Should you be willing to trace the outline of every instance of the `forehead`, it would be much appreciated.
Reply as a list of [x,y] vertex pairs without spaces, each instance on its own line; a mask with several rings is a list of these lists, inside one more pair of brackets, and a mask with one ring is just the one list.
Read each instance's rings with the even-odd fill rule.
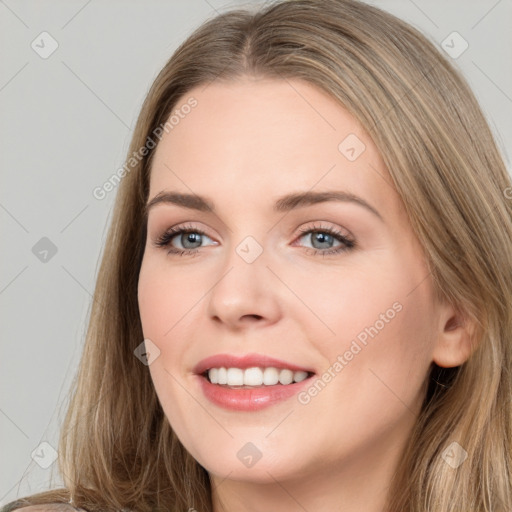
[[362,196],[379,209],[388,210],[393,207],[391,181],[378,150],[357,120],[333,98],[312,84],[299,80],[244,79],[238,82],[215,82],[192,89],[178,102],[173,111],[175,113],[192,98],[197,102],[194,108],[184,109],[169,131],[164,134],[156,149],[150,179],[150,198],[164,189],[211,196],[216,202],[239,200],[241,206],[265,201],[292,191],[342,189]]

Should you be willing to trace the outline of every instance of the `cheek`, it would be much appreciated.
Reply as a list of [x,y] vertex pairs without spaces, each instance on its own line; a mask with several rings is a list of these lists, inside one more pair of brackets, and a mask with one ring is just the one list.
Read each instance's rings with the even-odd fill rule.
[[180,283],[180,279],[173,273],[171,280],[169,269],[162,268],[156,259],[144,258],[140,271],[138,286],[138,299],[140,316],[144,338],[149,339],[160,349],[160,355],[148,366],[156,392],[168,418],[181,419],[180,408],[184,407],[177,399],[180,395],[180,386],[178,382],[182,378],[177,369],[175,362],[181,360],[181,355],[184,345],[176,342],[176,334],[187,328],[187,319],[186,310],[191,308],[184,296],[187,292],[187,288],[180,288],[185,283]]
[[138,303],[143,331],[146,338],[163,341],[170,338],[179,322],[180,330],[188,321],[186,313],[198,299],[200,292],[186,277],[186,272],[176,273],[155,259],[150,258],[143,261],[139,277],[138,288]]
[[[350,325],[346,336],[342,334],[335,343],[336,347],[324,345],[324,350],[329,353],[330,364],[339,363],[335,369],[339,370],[332,391],[331,399],[346,402],[354,413],[354,417],[365,418],[370,422],[375,420],[375,416],[380,417],[383,425],[391,425],[404,413],[407,417],[421,405],[425,390],[424,386],[431,360],[432,334],[431,329],[432,323],[424,302],[411,297],[399,296],[390,308],[391,300],[398,297],[392,293],[390,297],[386,295],[381,307],[376,304],[369,306],[367,311],[359,310],[357,321],[353,322],[349,315],[344,315],[345,325]],[[344,327],[339,323],[340,330]]]
[[[363,403],[372,403],[377,407],[390,401],[397,401],[398,407],[403,407],[397,397],[409,404],[417,400],[431,362],[431,353],[434,339],[435,313],[431,300],[432,294],[431,281],[425,278],[424,268],[413,259],[381,258],[378,265],[367,265],[362,268],[343,269],[343,275],[336,276],[316,274],[315,283],[311,280],[304,281],[294,289],[307,299],[307,304],[317,317],[309,315],[311,319],[301,325],[309,325],[309,339],[315,340],[316,348],[323,356],[325,371],[333,374],[335,378],[325,374],[325,379],[333,382],[332,391],[336,388],[335,396],[348,400],[347,396],[360,397]],[[319,330],[322,325],[318,319],[330,329]]]
[[195,283],[189,271],[182,269],[178,271],[170,265],[165,258],[150,257],[143,260],[139,276],[138,289],[138,300],[140,317],[144,338],[149,339],[158,347],[160,354],[149,367],[156,391],[168,415],[174,417],[176,398],[182,394],[182,387],[187,376],[187,368],[184,364],[186,351],[190,348],[189,338],[197,329],[197,314],[201,307],[201,300],[204,296],[204,290],[199,287],[199,279]]
[[156,339],[160,338],[170,327],[172,308],[172,298],[168,288],[166,288],[162,282],[156,279],[150,279],[149,273],[141,274],[139,281],[138,296],[139,308],[142,326],[145,338]]
[[377,265],[372,262],[345,265],[337,267],[317,267],[301,273],[294,271],[292,267],[281,272],[284,282],[292,283],[293,291],[297,299],[287,301],[285,314],[291,314],[297,323],[308,330],[308,340],[325,340],[326,345],[336,349],[344,344],[344,340],[350,340],[363,332],[365,328],[379,322],[382,315],[393,319],[403,300],[403,284],[392,270],[392,265],[380,260]]

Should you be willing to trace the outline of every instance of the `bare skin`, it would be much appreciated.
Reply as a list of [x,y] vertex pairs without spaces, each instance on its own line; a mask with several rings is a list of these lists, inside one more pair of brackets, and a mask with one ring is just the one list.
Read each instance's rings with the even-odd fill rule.
[[[148,199],[165,190],[208,196],[215,205],[216,213],[192,210],[173,204],[157,204],[149,212],[147,242],[139,279],[139,303],[144,335],[159,347],[160,355],[149,367],[158,396],[171,425],[186,448],[211,475],[215,512],[305,511],[384,512],[385,496],[425,394],[425,380],[432,361],[447,367],[459,365],[470,356],[469,337],[465,327],[457,326],[456,311],[448,304],[436,303],[421,247],[413,233],[399,197],[377,149],[352,116],[322,91],[302,81],[255,80],[249,78],[236,83],[215,82],[186,94],[197,99],[197,107],[164,136],[155,151]],[[236,412],[212,404],[202,393],[192,368],[205,357],[225,352],[265,354],[313,369],[319,379],[331,368],[331,379],[319,393],[300,402],[296,396],[260,411]],[[324,202],[279,213],[272,211],[276,199],[293,192],[347,191],[365,200],[380,216],[355,202]],[[194,254],[168,254],[169,249],[185,250],[186,236],[176,235],[168,247],[156,247],[153,242],[170,227],[184,225],[205,231]],[[245,262],[235,249],[250,235],[264,251],[251,263]],[[364,151],[352,162],[337,147],[351,133],[365,145]],[[333,254],[321,254],[345,245],[335,237],[315,240],[314,231],[333,229],[355,241],[355,246]],[[249,468],[236,455],[249,441],[262,453],[261,459]],[[371,325],[379,331],[348,360],[352,342]],[[338,372],[332,368],[339,356],[346,362]]]

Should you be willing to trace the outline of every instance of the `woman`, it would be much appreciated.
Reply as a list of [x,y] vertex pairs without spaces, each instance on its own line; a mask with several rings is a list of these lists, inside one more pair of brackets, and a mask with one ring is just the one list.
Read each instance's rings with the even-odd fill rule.
[[117,510],[154,511],[332,510],[382,512],[506,511],[512,508],[512,271],[512,184],[483,114],[464,79],[417,30],[381,10],[353,0],[299,0],[276,3],[256,13],[233,11],[205,23],[178,49],[155,80],[139,116],[117,196],[114,215],[100,269],[86,343],[74,395],[61,434],[58,457],[66,488],[42,493],[9,504],[3,510]]

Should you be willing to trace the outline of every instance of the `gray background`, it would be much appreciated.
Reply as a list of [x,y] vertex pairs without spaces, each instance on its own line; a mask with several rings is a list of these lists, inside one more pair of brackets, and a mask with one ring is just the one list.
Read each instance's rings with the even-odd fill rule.
[[[56,448],[71,382],[81,353],[94,283],[115,193],[100,201],[94,198],[91,190],[102,185],[123,163],[136,117],[149,86],[178,44],[201,22],[230,7],[252,3],[206,0],[172,1],[82,0],[48,1],[0,0],[0,31],[2,55],[0,74],[0,160],[1,164],[0,217],[2,244],[0,275],[1,340],[0,451],[0,506],[20,496],[47,489],[52,475],[59,484],[56,464],[40,467],[51,462],[51,449],[43,441]],[[509,28],[512,17],[512,0],[376,0],[370,1],[416,26],[438,45],[455,30],[469,43],[469,48],[454,61],[468,80],[481,103],[510,169],[512,130],[512,40]],[[59,43],[56,51],[44,60],[30,45],[45,30]],[[48,237],[58,250],[43,261],[32,250],[42,237]]]

